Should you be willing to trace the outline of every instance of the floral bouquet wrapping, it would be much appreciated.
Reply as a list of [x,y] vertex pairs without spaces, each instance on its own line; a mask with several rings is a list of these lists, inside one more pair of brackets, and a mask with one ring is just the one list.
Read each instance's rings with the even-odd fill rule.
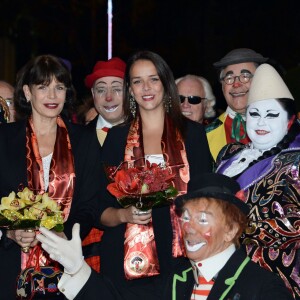
[[36,195],[26,187],[17,193],[11,192],[8,197],[2,197],[0,208],[0,227],[4,227],[11,230],[34,228],[42,226],[48,229],[53,229],[59,232],[63,231],[63,217],[58,204],[48,196],[48,193]]
[[178,192],[171,182],[175,175],[171,173],[170,169],[154,163],[150,164],[147,160],[145,165],[141,167],[128,167],[127,164],[123,163],[118,167],[107,167],[106,171],[109,178],[112,182],[107,187],[108,191],[114,196],[116,197],[120,205],[125,208],[129,206],[133,205],[140,210],[146,211],[153,207],[170,205],[175,197],[177,196]]

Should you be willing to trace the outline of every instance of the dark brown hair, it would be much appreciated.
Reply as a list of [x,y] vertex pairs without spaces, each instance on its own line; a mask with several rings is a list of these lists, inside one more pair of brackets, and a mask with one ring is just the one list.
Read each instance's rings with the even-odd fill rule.
[[23,66],[17,74],[14,97],[16,111],[17,115],[17,119],[22,119],[26,118],[30,116],[32,112],[31,104],[27,100],[24,93],[23,88],[24,85],[28,85],[30,89],[34,85],[44,84],[49,85],[54,77],[58,82],[63,83],[66,87],[66,102],[64,106],[64,111],[61,113],[66,115],[72,111],[72,105],[76,99],[76,93],[72,83],[72,79],[71,75],[69,71],[65,65],[60,59],[52,55],[41,55],[32,59]]
[[[141,60],[146,60],[151,61],[154,65],[157,71],[157,73],[162,83],[164,90],[164,99],[170,99],[171,103],[171,107],[169,113],[168,113],[173,122],[174,126],[183,134],[183,118],[181,111],[180,105],[180,101],[178,93],[173,74],[170,68],[163,58],[157,54],[153,52],[144,50],[145,51],[139,51],[133,54],[128,60],[126,66],[123,89],[124,89],[123,107],[124,111],[124,117],[125,121],[131,121],[133,117],[130,110],[130,100],[129,102],[130,94],[129,90],[130,82],[130,72],[132,67],[136,61]],[[138,104],[137,106],[137,115],[138,113]]]

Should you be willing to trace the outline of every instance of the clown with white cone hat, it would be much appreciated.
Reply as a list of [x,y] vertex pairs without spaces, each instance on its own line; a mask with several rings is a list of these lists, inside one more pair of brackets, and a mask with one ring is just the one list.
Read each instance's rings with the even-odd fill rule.
[[248,105],[254,102],[263,100],[279,98],[286,98],[294,100],[292,95],[283,80],[274,68],[270,65],[265,63],[261,65],[257,68],[256,72],[252,80],[252,84],[249,91],[248,101]]
[[247,229],[242,242],[249,256],[262,266],[278,274],[283,280],[295,299],[300,299],[300,287],[294,274],[300,274],[298,247],[300,243],[300,231],[298,226],[300,209],[300,178],[299,174],[300,168],[300,125],[296,115],[295,103],[294,98],[283,80],[276,70],[270,64],[262,64],[257,69],[253,78],[249,93],[247,110],[246,115],[247,133],[251,141],[247,146],[237,143],[225,146],[219,154],[217,162],[217,172],[235,178],[246,193],[246,201],[250,209],[249,217],[251,226]]

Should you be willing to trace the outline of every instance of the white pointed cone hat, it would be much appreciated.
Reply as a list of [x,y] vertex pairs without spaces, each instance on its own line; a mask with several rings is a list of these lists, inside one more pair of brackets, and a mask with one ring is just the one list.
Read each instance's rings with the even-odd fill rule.
[[256,70],[253,77],[249,91],[248,100],[248,105],[255,102],[263,100],[281,98],[286,98],[294,100],[294,98],[290,92],[287,86],[281,77],[275,69],[275,68],[268,64],[261,64]]

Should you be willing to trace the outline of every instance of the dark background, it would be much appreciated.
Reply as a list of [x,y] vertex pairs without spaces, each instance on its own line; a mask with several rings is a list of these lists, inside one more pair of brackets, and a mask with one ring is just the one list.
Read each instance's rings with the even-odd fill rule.
[[[300,101],[300,73],[299,69],[300,39],[300,11],[296,0],[238,0],[234,1],[206,0],[187,0],[181,1],[159,0],[113,0],[113,56],[118,56],[126,60],[131,53],[139,49],[147,49],[157,52],[165,59],[173,71],[175,79],[188,73],[204,76],[211,82],[219,107],[224,108],[225,104],[217,78],[217,74],[212,65],[229,51],[235,48],[245,47],[253,49],[267,57],[286,80],[294,96]],[[91,72],[96,60],[107,60],[107,0],[101,0],[49,0],[34,1],[0,0],[0,77],[13,83],[16,71],[33,56],[50,53],[69,60],[72,64],[72,76],[80,99],[89,92],[83,84],[84,77]]]

